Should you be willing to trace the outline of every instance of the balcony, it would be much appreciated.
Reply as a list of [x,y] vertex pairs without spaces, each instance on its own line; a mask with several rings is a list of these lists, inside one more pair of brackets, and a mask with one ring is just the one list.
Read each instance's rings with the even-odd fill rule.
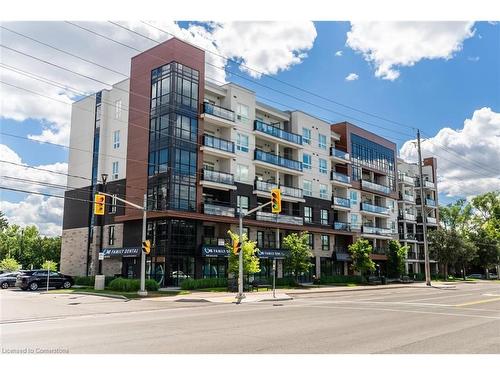
[[203,151],[218,156],[224,155],[222,156],[232,157],[234,153],[235,148],[234,147],[234,143],[230,141],[220,138],[215,137],[211,135],[205,134],[203,137]]
[[231,217],[235,217],[235,212],[234,208],[227,205],[215,203],[204,203],[203,206],[203,212],[206,214],[211,215],[222,216]]
[[390,213],[390,208],[381,206],[374,205],[370,203],[365,202],[361,202],[361,211],[363,211],[371,213],[385,215],[389,215]]
[[256,219],[258,220],[279,223],[299,225],[303,225],[303,217],[285,215],[281,214],[275,214],[267,212],[259,211],[256,214]]
[[351,183],[350,176],[337,172],[332,170],[331,173],[330,180],[333,182],[331,183],[342,185],[340,186],[344,186],[346,185],[350,186]]
[[405,233],[400,233],[399,235],[399,239],[402,241],[417,241],[416,234],[414,233],[409,233],[403,234]]
[[218,188],[224,190],[234,190],[237,188],[234,184],[234,176],[229,173],[204,169],[202,171],[202,181],[199,181],[201,185],[213,188]]
[[[303,190],[299,188],[292,187],[286,186],[280,186],[281,193],[284,200],[288,197],[293,198],[297,200],[303,200]],[[259,180],[255,180],[255,190],[258,192],[266,192],[270,196],[271,189],[278,188],[277,184],[271,182],[267,182]]]
[[415,183],[415,182],[414,178],[404,174],[400,174],[399,176],[398,174],[398,181],[405,184],[412,185],[412,187]]
[[283,168],[299,172],[302,172],[302,162],[290,159],[285,158],[280,156],[257,149],[255,149],[254,156],[254,160],[262,162],[267,163]]
[[418,259],[417,258],[417,255],[415,251],[411,251],[407,253],[407,259],[414,260]]
[[[435,189],[435,184],[434,182],[425,180],[424,183],[424,187],[427,188],[431,189]],[[415,180],[415,185],[416,187],[420,187],[420,182],[419,180]]]
[[416,216],[417,215],[406,212],[400,212],[400,213],[398,217],[399,220],[414,221],[416,221]]
[[330,157],[334,158],[333,159],[342,163],[350,163],[350,157],[349,153],[346,152],[338,149],[334,147],[330,147]]
[[[425,205],[432,208],[436,207],[436,201],[432,199],[428,198],[426,198],[425,201]],[[416,203],[417,205],[421,205],[421,201],[422,202],[420,198],[417,198]]]
[[402,193],[400,191],[399,196],[399,200],[402,201],[408,202],[415,203],[415,196],[413,195]]
[[364,224],[362,227],[362,233],[367,234],[369,234],[381,236],[392,237],[394,233],[394,231],[390,228],[381,228],[369,225]]
[[219,125],[226,126],[235,126],[235,114],[232,110],[228,109],[206,102],[205,102],[202,109],[204,118],[207,118],[212,120]]
[[386,247],[372,247],[372,254],[385,255],[388,253],[388,248]]
[[302,146],[303,142],[302,141],[302,136],[294,133],[288,132],[277,127],[263,122],[259,120],[254,120],[254,130],[265,134],[272,137],[297,145]]
[[333,228],[334,230],[343,231],[351,231],[350,223],[344,222],[335,221],[333,224]]
[[[429,217],[429,215],[426,219],[426,223],[429,225],[437,225],[437,219],[434,217]],[[417,221],[418,223],[422,223],[423,222],[422,217],[420,214],[418,217],[417,215]]]
[[350,199],[341,197],[332,196],[332,205],[336,208],[345,209],[349,209],[351,208],[350,203]]
[[379,184],[366,180],[361,180],[361,185],[362,189],[366,189],[388,195],[391,193],[391,189],[387,186]]

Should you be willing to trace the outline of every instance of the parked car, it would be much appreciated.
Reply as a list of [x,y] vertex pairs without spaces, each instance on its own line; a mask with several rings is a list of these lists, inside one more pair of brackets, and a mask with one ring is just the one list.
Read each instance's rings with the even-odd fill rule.
[[74,279],[70,276],[64,275],[58,272],[43,270],[34,270],[30,271],[26,271],[18,275],[16,281],[15,286],[19,287],[23,290],[28,290],[35,291],[41,288],[47,288],[47,279],[49,283],[48,287],[58,288],[62,288],[69,289],[74,283]]
[[0,285],[1,289],[6,289],[10,287],[14,287],[16,282],[17,276],[21,273],[19,272],[12,272],[8,273],[9,272],[0,274]]
[[478,279],[483,279],[484,277],[484,275],[480,274],[471,274],[467,276],[467,278]]

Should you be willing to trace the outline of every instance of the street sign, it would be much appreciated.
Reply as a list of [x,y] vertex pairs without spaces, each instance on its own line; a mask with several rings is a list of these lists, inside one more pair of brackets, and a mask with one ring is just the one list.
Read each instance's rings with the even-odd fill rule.
[[99,260],[104,260],[104,253],[103,252],[99,252],[98,259]]

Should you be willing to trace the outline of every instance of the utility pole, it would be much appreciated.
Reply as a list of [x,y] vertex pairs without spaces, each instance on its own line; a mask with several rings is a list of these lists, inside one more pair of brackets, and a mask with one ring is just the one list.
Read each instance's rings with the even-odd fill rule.
[[423,166],[421,151],[421,147],[420,132],[417,128],[417,144],[419,164],[419,173],[421,208],[423,231],[424,253],[425,277],[427,286],[431,286],[430,265],[429,261],[429,257],[427,237],[427,227],[426,223],[427,217],[425,195],[424,191]]
[[[104,206],[104,214],[101,219],[100,234],[100,241],[99,252],[103,252],[103,234],[105,222],[106,212],[107,209],[105,204]],[[108,175],[104,173],[101,175],[102,183],[102,193],[106,193],[106,184],[108,176]],[[98,265],[98,274],[102,276],[102,259],[99,258]]]

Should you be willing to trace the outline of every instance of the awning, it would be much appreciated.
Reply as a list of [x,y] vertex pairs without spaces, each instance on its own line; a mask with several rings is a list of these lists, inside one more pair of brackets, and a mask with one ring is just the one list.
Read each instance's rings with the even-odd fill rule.
[[139,247],[129,247],[127,248],[106,248],[102,249],[101,253],[103,253],[105,258],[120,257],[139,257],[141,254],[142,249]]

